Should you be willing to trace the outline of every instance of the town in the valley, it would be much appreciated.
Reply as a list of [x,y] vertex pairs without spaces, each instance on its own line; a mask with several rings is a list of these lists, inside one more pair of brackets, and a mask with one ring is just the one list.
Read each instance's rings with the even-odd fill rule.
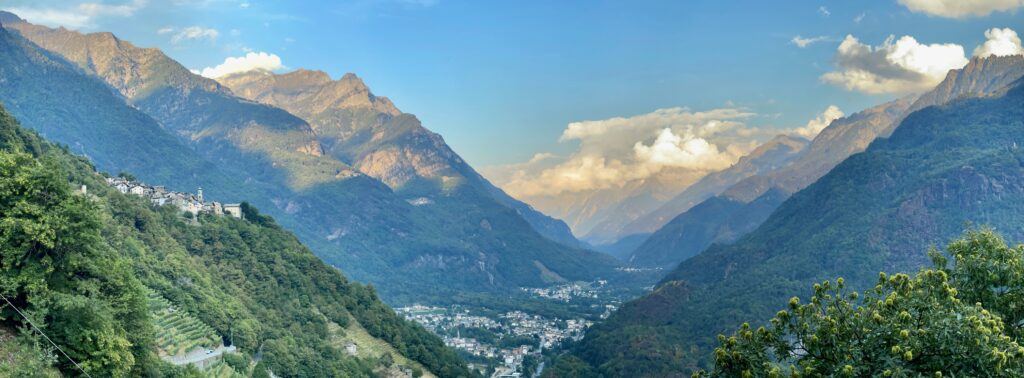
[[587,302],[590,313],[568,318],[562,318],[529,313],[520,310],[500,312],[455,305],[447,307],[416,305],[397,308],[397,312],[408,320],[414,321],[442,337],[446,345],[459,351],[477,370],[494,378],[507,377],[534,377],[543,369],[542,354],[557,351],[568,343],[580,340],[595,320],[608,317],[621,302],[620,296],[611,294],[605,280],[568,283],[541,288],[520,288],[521,292],[533,299],[553,303]]

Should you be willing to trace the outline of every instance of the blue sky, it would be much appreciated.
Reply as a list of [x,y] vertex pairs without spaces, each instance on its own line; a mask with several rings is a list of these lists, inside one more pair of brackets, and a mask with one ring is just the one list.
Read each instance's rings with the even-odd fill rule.
[[[752,114],[741,119],[744,126],[769,130],[801,127],[833,104],[847,114],[898,96],[904,92],[866,93],[823,81],[822,75],[837,70],[837,46],[849,34],[868,46],[881,45],[888,35],[913,37],[922,44],[954,43],[963,46],[967,55],[986,39],[984,32],[992,27],[1024,28],[1020,15],[1013,10],[955,17],[911,9],[895,1],[506,1],[404,0],[321,1],[199,0],[22,1],[0,0],[0,8],[21,10],[31,22],[48,23],[62,22],[82,31],[110,31],[138,45],[158,47],[190,68],[213,67],[228,58],[254,51],[276,54],[287,68],[323,69],[336,78],[349,71],[358,74],[376,94],[390,97],[404,111],[417,114],[425,126],[443,135],[452,147],[474,166],[484,167],[525,162],[541,151],[568,157],[577,151],[580,141],[561,139],[569,123],[641,115],[660,109],[679,107],[694,111],[733,107]],[[823,38],[802,48],[791,42],[797,36]]]

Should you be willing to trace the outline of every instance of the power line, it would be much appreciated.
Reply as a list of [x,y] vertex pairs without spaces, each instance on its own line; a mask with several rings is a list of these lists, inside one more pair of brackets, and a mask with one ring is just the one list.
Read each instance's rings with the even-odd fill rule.
[[86,377],[91,378],[91,375],[82,368],[77,362],[64,352],[64,350],[50,339],[42,330],[35,326],[33,322],[4,295],[0,292],[0,297],[9,305],[24,319],[29,323],[32,328],[38,332],[52,345],[66,358],[76,366]]

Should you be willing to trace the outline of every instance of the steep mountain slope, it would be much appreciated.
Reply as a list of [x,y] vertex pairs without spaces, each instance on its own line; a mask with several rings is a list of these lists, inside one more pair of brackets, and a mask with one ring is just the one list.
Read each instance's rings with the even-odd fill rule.
[[[0,99],[10,112],[21,119],[33,120],[32,127],[43,135],[67,145],[71,151],[87,156],[96,164],[110,171],[154,172],[162,181],[178,183],[184,188],[193,188],[200,183],[194,176],[194,172],[205,171],[208,181],[227,182],[227,177],[211,164],[198,156],[151,118],[126,105],[121,97],[101,81],[83,75],[72,65],[62,59],[40,49],[25,40],[0,28],[0,77],[4,84]],[[110,148],[98,148],[117,140],[116,151]],[[67,98],[75,99],[69,106]],[[83,129],[83,124],[93,125]]]
[[[984,58],[972,58],[968,64],[961,69],[950,71],[941,83],[932,90],[916,99],[904,115],[904,117],[911,113],[929,106],[941,105],[960,98],[984,97],[1004,88],[1024,76],[1024,56],[1018,55],[1010,55],[1008,56],[991,56]],[[889,136],[899,123],[895,122],[882,136]]]
[[[677,376],[697,365],[705,365],[716,334],[727,332],[743,320],[767,318],[794,293],[805,293],[812,283],[843,276],[852,288],[862,288],[876,280],[879,271],[912,271],[927,261],[924,251],[929,245],[943,244],[960,233],[966,222],[991,225],[1011,239],[1024,239],[1024,168],[1024,151],[1017,146],[1024,140],[1024,88],[1017,82],[1003,95],[955,101],[945,106],[925,108],[906,117],[890,138],[876,140],[865,152],[851,156],[815,183],[790,197],[756,230],[730,246],[716,246],[680,264],[652,294],[624,306],[607,323],[593,328],[575,354],[610,376]],[[626,342],[634,346],[627,355],[618,352]]]
[[[912,110],[945,103],[954,99],[986,96],[1007,83],[1024,75],[1024,57],[1018,56],[975,58],[964,68],[950,71],[945,80],[933,90],[917,98],[909,97],[883,104],[835,121],[819,134],[801,157],[797,158],[791,165],[747,178],[725,191],[723,196],[743,202],[749,201],[770,188],[778,188],[785,194],[804,187],[823,175],[845,157],[862,150],[875,138],[888,136],[899,122]],[[703,240],[695,240],[687,237],[680,229],[668,228],[657,233],[659,241],[639,247],[630,262],[642,266],[658,266],[670,260],[645,261],[645,256],[678,256],[676,262],[684,260],[684,256],[692,256],[689,250],[675,252],[660,249],[664,246],[684,246],[705,245]],[[752,218],[763,220],[766,213]],[[683,213],[680,217],[693,218]],[[771,209],[759,208],[763,211]]]
[[[324,152],[315,132],[305,121],[277,108],[235,97],[223,86],[192,74],[157,50],[136,48],[108,34],[83,35],[60,29],[48,29],[22,23],[13,27],[55,49],[57,53],[44,50],[5,29],[0,47],[11,53],[0,58],[19,63],[0,67],[0,81],[18,84],[0,93],[0,102],[9,103],[25,125],[45,133],[56,141],[93,156],[101,169],[115,171],[128,168],[144,181],[165,183],[169,189],[193,191],[197,186],[227,202],[248,200],[278,218],[280,223],[295,233],[323,259],[360,281],[373,283],[385,299],[393,303],[478,301],[498,293],[517,292],[520,286],[541,286],[557,280],[588,280],[609,275],[617,262],[605,256],[558,245],[537,234],[516,210],[494,201],[492,194],[479,189],[450,191],[413,204],[381,182],[354,169],[341,160]],[[117,62],[111,69],[94,69],[91,61]],[[123,72],[134,72],[132,80],[118,80]],[[76,68],[65,61],[63,54],[78,60]],[[88,54],[78,54],[80,44],[86,44]],[[37,101],[24,100],[30,95],[41,95]],[[75,93],[75,101],[68,101],[65,93]],[[104,75],[101,82],[88,73]]]
[[[147,309],[147,296],[158,295],[210,327],[217,342],[235,345],[244,357],[234,366],[246,373],[267,369],[282,377],[334,376],[374,377],[388,369],[377,357],[352,357],[330,341],[340,335],[330,327],[359,324],[377,339],[439,376],[462,377],[473,376],[440,339],[415,324],[404,321],[378,299],[373,289],[348,282],[338,271],[320,261],[292,235],[250,206],[244,206],[245,220],[203,214],[194,222],[186,220],[175,206],[152,207],[148,200],[120,193],[110,187],[88,161],[40,139],[35,133],[20,128],[9,114],[0,107],[0,207],[2,250],[0,277],[6,298],[35,317],[39,326],[92,376],[195,376],[157,359],[156,319]],[[44,364],[54,364],[67,376],[77,376],[80,371],[64,358],[40,358]],[[0,329],[26,326],[9,306],[4,306]],[[34,376],[41,372],[18,369],[42,369],[37,362],[15,367],[10,376]],[[22,334],[29,346],[39,342],[30,334]],[[262,358],[254,368],[247,362],[259,354]],[[84,185],[89,194],[71,190]]]
[[282,108],[308,121],[313,127],[327,154],[349,163],[361,171],[384,182],[400,195],[411,199],[436,196],[462,185],[492,196],[499,202],[516,210],[542,235],[569,246],[580,246],[565,224],[538,212],[527,205],[510,197],[483,178],[448,146],[441,136],[426,129],[414,115],[403,113],[386,97],[375,96],[360,78],[351,73],[333,81],[325,72],[300,69],[289,73],[279,75],[263,71],[253,71],[231,75],[219,80],[240,96],[262,103]]
[[[704,202],[733,203],[732,207],[719,207],[719,212],[701,211],[698,207],[716,205],[702,203],[678,215],[667,225],[652,234],[651,238],[632,253],[628,261],[633,265],[645,267],[671,267],[702,251],[714,242],[728,243],[756,228],[780,204],[795,190],[802,188],[826,173],[842,158],[862,150],[883,131],[889,128],[889,123],[898,118],[909,103],[908,98],[877,106],[834,121],[827,127],[803,150],[786,164],[738,180],[717,198],[710,199]],[[743,226],[738,228],[735,222],[741,220]],[[703,230],[691,230],[696,226]]]
[[719,194],[728,188],[749,177],[783,168],[799,157],[804,151],[809,142],[803,138],[787,135],[780,135],[759,146],[749,154],[741,158],[737,163],[722,171],[709,174],[655,210],[623,226],[617,235],[621,237],[641,233],[651,233],[659,229],[675,217],[704,200],[708,198]]
[[657,267],[671,269],[683,261],[697,255],[713,244],[728,244],[757,228],[788,196],[786,192],[773,188],[753,201],[746,202],[722,196],[712,197],[682,213],[649,237],[628,256],[627,261],[632,265],[642,267]]
[[744,201],[750,201],[758,197],[770,188],[775,187],[789,193],[798,191],[815,181],[852,154],[862,151],[875,139],[892,128],[892,124],[901,118],[912,101],[913,97],[906,97],[864,110],[832,122],[811,142],[804,154],[787,166],[746,179],[726,190],[723,194]]
[[[253,103],[233,96],[230,91],[214,81],[194,74],[156,49],[137,47],[109,33],[82,34],[61,28],[53,29],[24,22],[7,22],[5,28],[16,31],[27,39],[75,64],[85,72],[99,77],[125,97],[129,103],[158,121],[166,128],[195,146],[197,152],[212,160],[224,159],[228,156],[246,156],[251,158],[235,162],[250,166],[242,168],[248,173],[275,170],[288,174],[286,182],[297,189],[357,174],[342,162],[319,158],[322,150],[311,127],[302,120],[280,109]],[[273,181],[274,177],[258,177],[265,181]]]

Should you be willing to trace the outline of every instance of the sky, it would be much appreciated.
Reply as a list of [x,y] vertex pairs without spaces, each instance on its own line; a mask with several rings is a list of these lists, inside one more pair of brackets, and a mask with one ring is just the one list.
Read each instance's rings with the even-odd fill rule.
[[1005,53],[1020,46],[1015,30],[1024,31],[1020,9],[1024,0],[748,1],[486,1],[426,0],[286,1],[237,0],[0,0],[0,9],[13,11],[31,22],[91,32],[107,30],[139,46],[161,48],[174,59],[204,75],[215,76],[247,67],[261,67],[283,72],[298,68],[325,70],[335,79],[350,71],[360,76],[377,95],[390,97],[401,110],[417,115],[426,127],[442,135],[457,153],[500,184],[510,184],[515,174],[535,188],[544,174],[580,180],[583,189],[594,176],[615,181],[615,172],[692,165],[721,168],[780,131],[810,138],[833,118],[931,87],[951,68],[958,68],[975,54]]

